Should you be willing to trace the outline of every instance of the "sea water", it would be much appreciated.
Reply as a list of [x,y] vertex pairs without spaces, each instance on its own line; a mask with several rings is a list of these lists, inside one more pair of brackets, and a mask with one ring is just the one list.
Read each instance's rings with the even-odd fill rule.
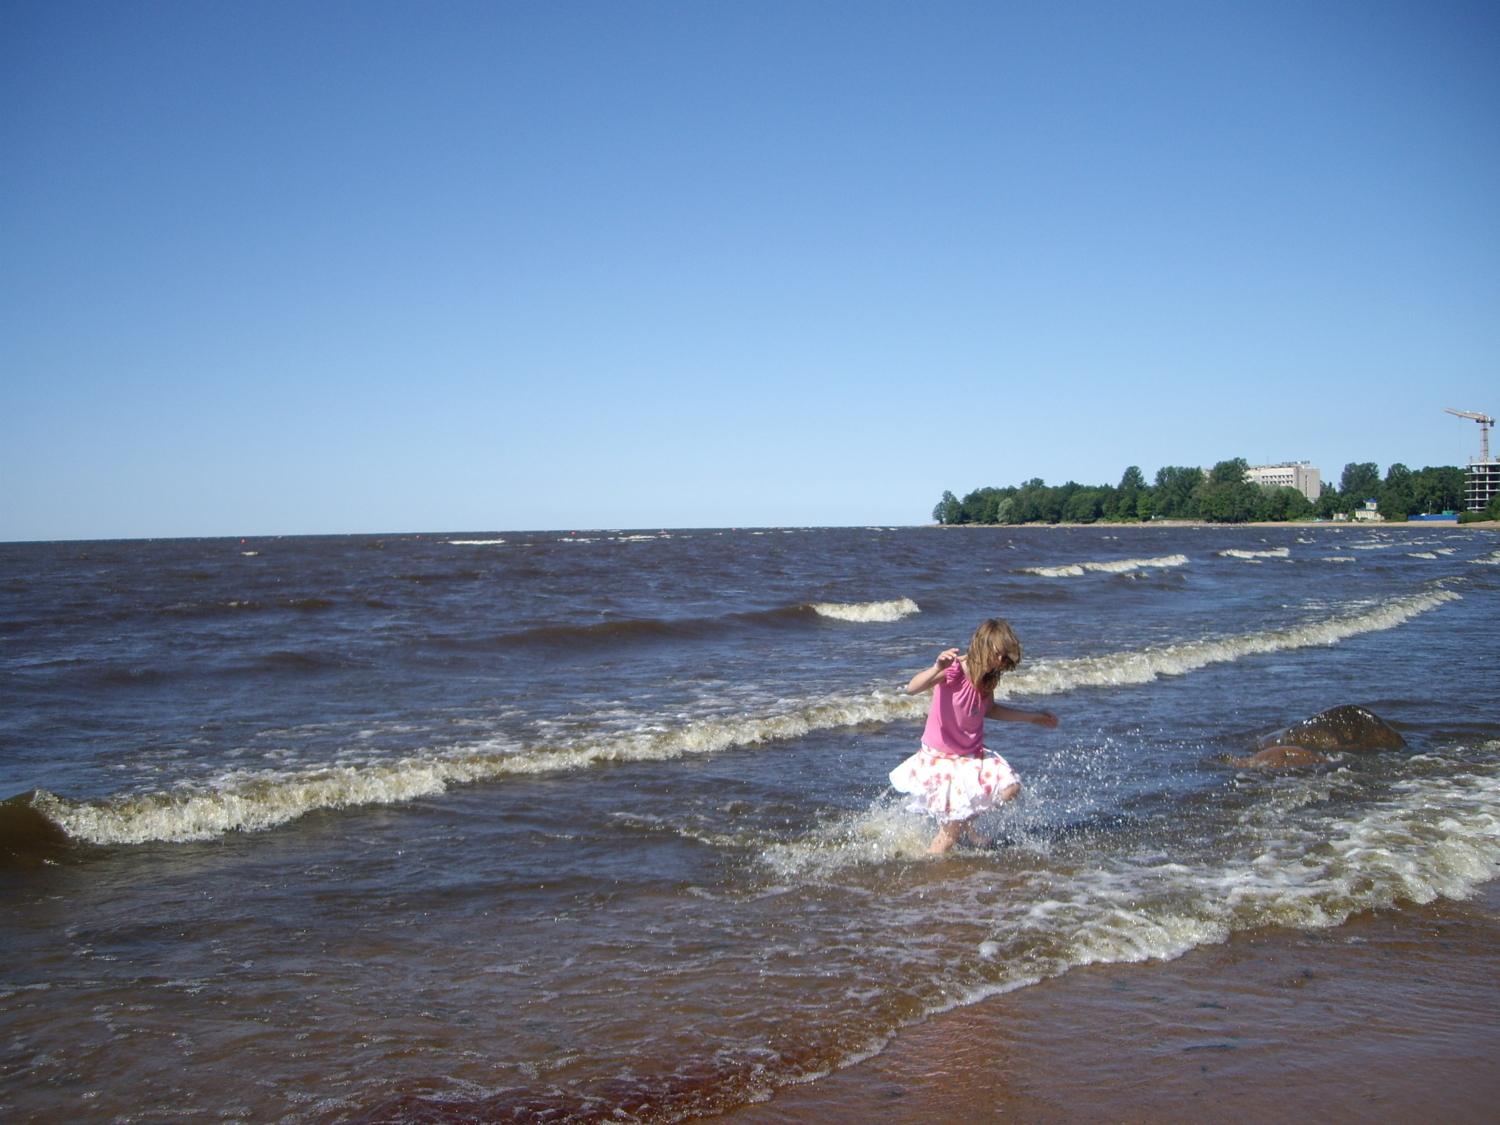
[[[908,528],[554,532],[5,545],[0,626],[3,685],[0,838],[6,969],[0,1003],[5,1058],[0,1108],[8,1120],[101,1122],[672,1121],[713,1113],[868,1057],[915,1020],[1094,963],[1167,958],[1255,927],[1329,927],[1367,908],[1463,897],[1500,873],[1500,540],[1483,530],[1291,527]],[[903,694],[906,679],[992,614],[1010,619],[1027,657],[1000,689],[1009,705],[1055,711],[1059,729],[991,722],[987,738],[1022,774],[1024,797],[981,822],[995,846],[925,858],[933,825],[902,808],[885,775],[916,747],[926,701]],[[1266,732],[1343,702],[1365,704],[1404,732],[1407,750],[1344,756],[1317,771],[1262,775],[1225,764]]]

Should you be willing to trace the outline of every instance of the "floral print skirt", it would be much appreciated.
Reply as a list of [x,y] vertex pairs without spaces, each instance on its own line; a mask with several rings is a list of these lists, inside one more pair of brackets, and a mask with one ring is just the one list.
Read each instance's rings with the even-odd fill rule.
[[1019,777],[1003,757],[986,749],[980,757],[961,757],[944,754],[923,745],[920,751],[904,761],[889,774],[890,782],[897,791],[913,795],[906,807],[912,811],[934,816],[940,823],[964,821],[999,804],[1000,794],[1012,784],[1019,784]]

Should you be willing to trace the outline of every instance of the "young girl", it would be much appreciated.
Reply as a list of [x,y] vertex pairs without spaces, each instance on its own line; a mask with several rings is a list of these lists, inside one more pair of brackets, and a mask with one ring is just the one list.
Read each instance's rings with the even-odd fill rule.
[[932,667],[916,674],[906,688],[911,695],[933,690],[933,700],[919,752],[891,771],[890,782],[898,791],[914,795],[907,808],[934,816],[940,827],[928,850],[932,855],[947,852],[964,833],[980,847],[987,843],[973,831],[970,821],[984,811],[1015,798],[1021,789],[1019,777],[1002,757],[984,748],[984,720],[1023,721],[1054,729],[1059,720],[1049,712],[1031,712],[1004,707],[994,701],[994,691],[1001,674],[1017,667],[1023,651],[1008,622],[994,617],[983,622],[975,632],[966,654],[955,648],[940,653]]

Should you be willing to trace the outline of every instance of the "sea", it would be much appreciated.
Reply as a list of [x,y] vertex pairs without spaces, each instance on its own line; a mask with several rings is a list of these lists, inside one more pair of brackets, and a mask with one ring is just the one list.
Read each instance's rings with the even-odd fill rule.
[[[1095,964],[1170,961],[1257,932],[1333,930],[1356,914],[1471,898],[1500,873],[1500,535],[1456,525],[917,527],[559,531],[0,544],[0,936],[0,1115],[8,1122],[146,1123],[681,1122],[735,1110],[880,1055],[907,1030]],[[1021,773],[1023,796],[980,822],[992,844],[925,856],[933,827],[890,789],[886,775],[917,747],[927,699],[904,694],[906,680],[992,615],[1012,622],[1026,657],[999,689],[1009,705],[1055,712],[1059,728],[990,722],[987,741]],[[1365,705],[1403,733],[1406,750],[1345,754],[1313,770],[1273,774],[1230,765],[1262,736],[1332,706]]]

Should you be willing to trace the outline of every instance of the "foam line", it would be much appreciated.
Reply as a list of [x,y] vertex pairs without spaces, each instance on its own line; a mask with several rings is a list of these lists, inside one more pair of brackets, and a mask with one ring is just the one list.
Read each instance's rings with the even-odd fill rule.
[[[442,792],[449,786],[505,776],[582,769],[599,762],[663,760],[798,737],[810,732],[868,723],[918,719],[926,713],[928,698],[879,689],[869,694],[811,699],[776,713],[701,721],[680,726],[517,747],[490,742],[376,764],[326,766],[299,771],[234,771],[204,786],[78,802],[40,790],[31,795],[31,805],[74,839],[99,844],[205,840],[226,832],[265,830],[316,810],[391,803]],[[1333,644],[1354,635],[1393,628],[1460,596],[1437,585],[1424,592],[1390,600],[1373,608],[1276,630],[1072,659],[1040,662],[1002,680],[1002,696],[1061,693],[1080,687],[1141,684],[1251,655]]]
[[1021,568],[1021,572],[1046,577],[1077,577],[1089,572],[1120,574],[1142,569],[1175,567],[1187,564],[1189,560],[1185,555],[1176,554],[1168,556],[1148,559],[1132,558],[1104,561],[1089,561],[1049,567],[1037,567]]
[[875,622],[892,622],[921,611],[918,604],[909,598],[901,598],[896,600],[865,603],[812,603],[810,608],[819,615],[848,622],[864,623]]
[[1229,557],[1248,560],[1266,558],[1287,558],[1290,554],[1290,549],[1284,546],[1260,551],[1251,551],[1236,549],[1229,549],[1216,552],[1221,557]]

